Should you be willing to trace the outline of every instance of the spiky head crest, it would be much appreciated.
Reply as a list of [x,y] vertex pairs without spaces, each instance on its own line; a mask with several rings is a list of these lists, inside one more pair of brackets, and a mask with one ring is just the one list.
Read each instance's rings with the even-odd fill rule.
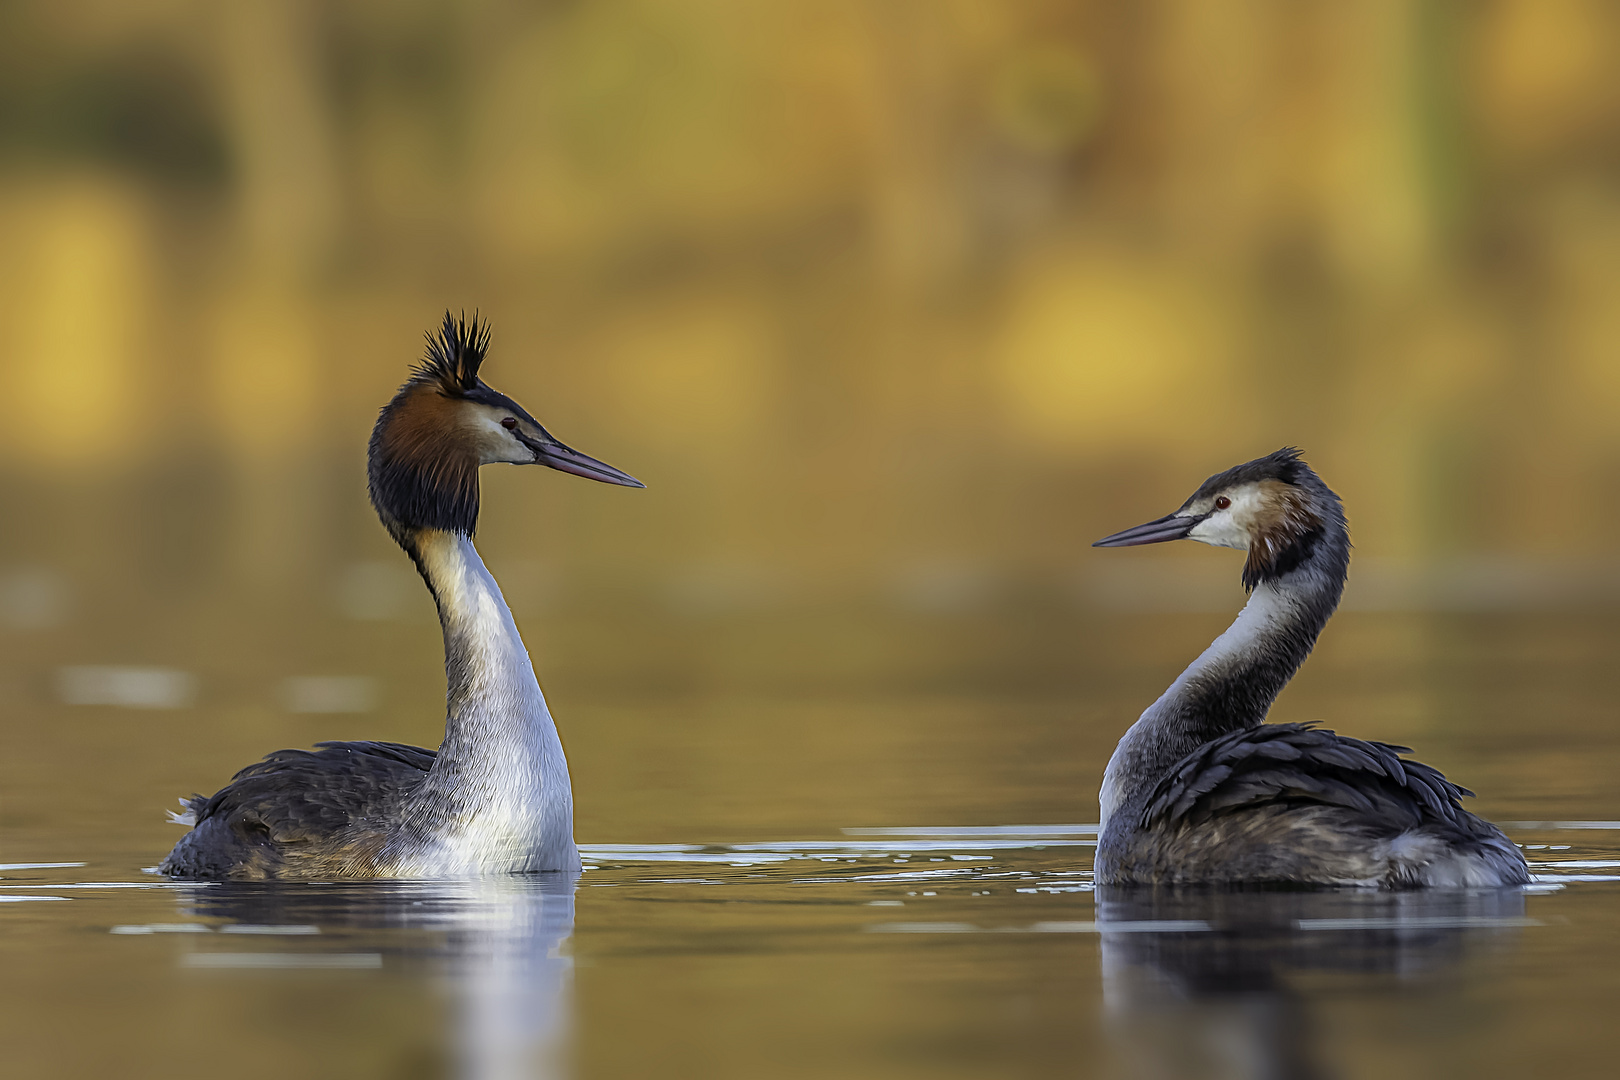
[[468,402],[503,402],[518,407],[480,382],[478,373],[490,343],[489,327],[477,317],[454,316],[447,310],[439,333],[427,333],[427,353],[392,400],[381,411],[371,437],[368,454],[368,475],[371,500],[389,531],[410,551],[406,533],[419,527],[473,535],[479,508],[479,451],[459,417]]
[[480,322],[477,312],[469,321],[464,311],[458,318],[447,309],[442,326],[436,335],[431,331],[426,334],[428,348],[424,358],[413,370],[412,383],[435,383],[442,394],[454,397],[464,396],[476,389],[479,384],[478,372],[489,347],[490,336],[488,322]]

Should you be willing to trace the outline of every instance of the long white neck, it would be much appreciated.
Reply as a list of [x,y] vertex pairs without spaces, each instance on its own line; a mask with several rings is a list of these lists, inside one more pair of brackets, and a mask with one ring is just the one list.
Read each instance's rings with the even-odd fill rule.
[[408,806],[396,851],[406,872],[436,876],[465,873],[579,870],[580,860],[573,840],[571,787],[565,755],[524,644],[500,591],[468,537],[444,531],[421,531],[413,536],[416,561],[436,599],[444,635],[447,683],[447,729],[435,763]]

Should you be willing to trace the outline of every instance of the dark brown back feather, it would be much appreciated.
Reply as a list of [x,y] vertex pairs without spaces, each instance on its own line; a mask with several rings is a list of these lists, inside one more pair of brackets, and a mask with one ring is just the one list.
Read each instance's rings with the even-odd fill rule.
[[195,816],[194,827],[161,865],[162,872],[179,877],[266,877],[299,876],[302,868],[320,867],[323,860],[341,859],[397,815],[400,804],[421,782],[437,756],[434,751],[398,743],[359,741],[319,743],[316,751],[281,749],[240,771],[212,797],[195,797],[189,804]]
[[1393,835],[1427,821],[1442,822],[1472,834],[1476,819],[1461,808],[1460,799],[1473,793],[1448,781],[1436,768],[1400,758],[1409,748],[1353,739],[1306,724],[1266,724],[1235,731],[1202,745],[1178,763],[1153,791],[1141,821],[1145,829],[1197,824],[1226,813],[1268,805],[1336,805],[1361,812],[1372,826]]

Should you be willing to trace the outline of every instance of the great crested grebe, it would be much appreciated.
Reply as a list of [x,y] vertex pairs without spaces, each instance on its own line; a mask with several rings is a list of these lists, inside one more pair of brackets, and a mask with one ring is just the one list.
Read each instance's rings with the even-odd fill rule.
[[1461,808],[1462,789],[1428,766],[1400,758],[1407,748],[1353,739],[1304,724],[1262,724],[1273,701],[1304,660],[1341,599],[1351,547],[1341,501],[1290,447],[1210,477],[1175,513],[1097,541],[1095,547],[1125,547],[1187,538],[1249,552],[1242,577],[1251,597],[1230,628],[1213,642],[1123,736],[1106,769],[1100,794],[1101,830],[1095,866],[1097,883],[1358,885],[1386,887],[1515,885],[1530,880],[1521,852],[1497,828]]
[[478,378],[488,345],[488,327],[447,315],[439,337],[430,336],[427,357],[379,415],[368,446],[369,496],[383,524],[415,563],[437,605],[444,637],[447,684],[447,731],[438,752],[403,744],[365,741],[319,743],[315,751],[281,750],[244,769],[214,795],[180,800],[187,810],[171,819],[192,826],[158,868],[173,877],[211,879],[428,877],[581,869],[572,831],[572,794],[563,748],[512,615],[472,543],[479,507],[478,468],[487,463],[539,464],[605,483],[642,488],[639,480],[557,442],[528,412]]

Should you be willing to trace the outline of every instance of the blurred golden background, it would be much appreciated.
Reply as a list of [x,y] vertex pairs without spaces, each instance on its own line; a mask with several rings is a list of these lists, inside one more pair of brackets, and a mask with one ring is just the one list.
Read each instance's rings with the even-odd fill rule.
[[[490,377],[585,447],[648,475],[654,494],[593,512],[527,514],[515,497],[492,503],[571,561],[632,564],[650,577],[706,562],[830,575],[918,560],[1059,564],[1137,507],[1168,505],[1206,473],[1292,441],[1347,495],[1365,554],[1417,560],[1462,552],[1606,554],[1620,476],[1619,12],[1596,0],[1154,3],[440,2],[79,2],[7,4],[0,41],[0,301],[8,327],[0,421],[8,484],[48,490],[105,479],[170,486],[176,505],[207,498],[224,573],[303,574],[331,548],[332,508],[311,509],[312,482],[350,518],[366,427],[445,306],[483,310],[496,327]],[[188,542],[167,506],[153,546]],[[13,557],[31,554],[28,526],[12,523]]]
[[[1274,714],[1403,744],[1482,795],[1471,806],[1496,821],[1613,820],[1620,723],[1620,4],[1594,0],[8,0],[0,15],[0,862],[127,884],[182,835],[161,813],[276,748],[358,737],[438,745],[444,722],[442,650],[432,602],[365,502],[369,429],[447,308],[482,312],[494,329],[486,376],[567,442],[648,482],[636,492],[533,469],[486,468],[479,546],[515,610],[568,749],[582,844],[837,838],[845,827],[1095,822],[1097,781],[1118,736],[1244,602],[1235,554],[1192,545],[1091,552],[1091,540],[1171,511],[1210,473],[1294,443],[1346,499],[1357,549],[1345,605]],[[721,891],[680,876],[671,890],[581,887],[571,954],[580,1076],[1060,1075],[1108,1056],[1094,950],[998,935],[993,956],[839,931],[865,892]],[[253,1076],[429,1076],[449,1072],[453,996],[416,939],[377,981],[201,981],[154,937],[109,937],[113,924],[193,918],[183,894],[155,890],[8,907],[7,1051],[21,1075],[145,1075],[184,1054]],[[1396,1074],[1553,1070],[1600,1052],[1613,965],[1591,962],[1610,894],[1591,892],[1509,965],[1457,967],[1428,1006],[1411,969],[1365,998],[1340,976],[1310,976],[1334,1053]],[[398,925],[476,941],[414,914]],[[1088,896],[1043,917],[1092,917]]]
[[[778,676],[790,687],[877,676],[1037,687],[1118,631],[1121,610],[1231,612],[1241,600],[1235,562],[1211,550],[1090,553],[1091,539],[1173,509],[1205,475],[1292,442],[1348,503],[1358,551],[1348,606],[1366,611],[1579,608],[1620,601],[1620,63],[1620,10],[1599,0],[1105,2],[511,0],[57,0],[0,7],[0,618],[10,657],[0,668],[18,729],[47,702],[184,708],[165,738],[206,744],[207,768],[184,760],[140,783],[205,787],[274,745],[326,735],[438,739],[438,640],[429,602],[365,505],[363,456],[369,427],[446,307],[482,311],[495,331],[486,375],[570,443],[644,479],[635,493],[528,470],[487,470],[481,545],[524,626],[549,691],[670,690]],[[1173,629],[1146,675],[1066,753],[1079,809],[1116,733],[1220,622],[1214,616]],[[927,629],[942,619],[1010,609],[943,653]],[[1403,655],[1428,633],[1402,631],[1368,646]],[[566,738],[600,731],[559,712]],[[320,717],[385,708],[396,719]]]

